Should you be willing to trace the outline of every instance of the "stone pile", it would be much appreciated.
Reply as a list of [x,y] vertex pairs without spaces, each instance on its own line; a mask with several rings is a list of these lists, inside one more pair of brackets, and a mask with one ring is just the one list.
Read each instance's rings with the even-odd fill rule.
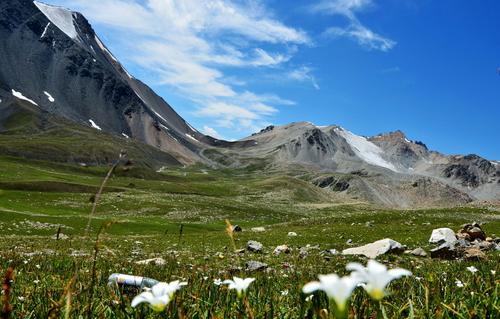
[[479,223],[474,222],[474,223],[462,225],[461,229],[456,234],[450,228],[444,228],[434,229],[429,240],[430,244],[437,244],[438,246],[430,251],[431,258],[453,259],[462,258],[468,260],[482,260],[487,258],[486,252],[492,250],[500,250],[500,238],[496,238],[488,237],[481,227]]

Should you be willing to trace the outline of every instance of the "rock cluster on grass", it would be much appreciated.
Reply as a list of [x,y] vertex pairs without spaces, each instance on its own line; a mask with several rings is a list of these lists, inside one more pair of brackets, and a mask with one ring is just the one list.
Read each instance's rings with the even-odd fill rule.
[[485,251],[486,252],[495,249],[500,251],[500,238],[493,239],[492,237],[488,237],[484,231],[478,223],[467,224],[462,225],[461,229],[455,234],[451,229],[447,228],[434,229],[429,240],[430,243],[439,245],[439,246],[431,250],[430,254],[432,258],[452,259],[461,258],[468,260],[482,260],[487,258]]

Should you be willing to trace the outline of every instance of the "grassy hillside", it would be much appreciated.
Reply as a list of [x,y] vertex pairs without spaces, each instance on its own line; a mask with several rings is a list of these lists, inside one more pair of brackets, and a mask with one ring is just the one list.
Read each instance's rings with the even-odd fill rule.
[[110,163],[115,161],[121,150],[125,150],[131,160],[142,166],[154,168],[171,165],[181,165],[175,158],[150,146],[122,137],[118,137],[54,116],[27,102],[19,100],[13,100],[9,102],[5,101],[0,104],[0,154],[39,160],[67,163],[83,163],[92,165]]
[[[107,277],[114,272],[148,276],[165,281],[183,278],[190,283],[176,297],[163,317],[182,318],[235,318],[248,317],[234,293],[214,284],[212,280],[230,278],[234,275],[257,277],[248,292],[248,301],[255,318],[320,318],[320,310],[330,307],[324,294],[317,294],[313,301],[307,301],[300,291],[305,283],[316,278],[317,274],[335,272],[342,274],[348,261],[366,262],[364,258],[323,255],[323,251],[330,249],[339,250],[389,237],[411,248],[419,246],[429,250],[427,241],[433,228],[446,227],[457,229],[466,222],[477,221],[485,223],[483,228],[489,235],[500,234],[500,211],[493,209],[465,207],[450,209],[415,210],[390,210],[374,208],[362,203],[346,200],[294,177],[249,170],[209,170],[203,167],[170,167],[159,173],[141,168],[125,169],[119,167],[111,178],[91,223],[92,229],[91,239],[83,236],[92,204],[91,200],[109,166],[82,167],[72,164],[59,164],[2,156],[0,160],[0,273],[5,273],[8,267],[14,267],[16,278],[13,284],[12,299],[14,317],[33,318],[65,315],[68,289],[71,296],[70,317],[86,316],[92,299],[92,317],[113,318],[158,318],[145,306],[130,308],[130,301],[138,291],[116,295],[107,286]],[[391,294],[384,302],[388,318],[414,317],[419,318],[493,318],[500,315],[499,278],[490,271],[500,271],[499,253],[492,252],[486,262],[445,261],[390,255],[378,259],[383,263],[412,270],[414,276],[391,284]],[[243,232],[235,236],[234,247],[244,249],[248,240],[259,240],[264,246],[264,253],[234,253],[232,243],[225,231],[225,218],[243,227]],[[365,318],[377,313],[378,304],[370,300],[362,290],[356,290],[350,309],[352,317]],[[267,263],[270,270],[266,272],[248,273],[244,269],[249,259]],[[166,265],[137,265],[136,261],[159,256],[166,261]],[[92,258],[97,231],[105,224],[98,243],[95,276],[92,270]],[[293,250],[290,254],[275,256],[271,253],[275,247],[286,243]],[[307,259],[299,258],[299,247],[318,246],[310,249]],[[51,238],[59,230],[70,238],[58,241]],[[474,274],[465,269],[472,264],[480,270]],[[264,226],[265,232],[252,232],[251,227]],[[456,280],[463,282],[466,287],[457,287]],[[298,237],[288,237],[290,231],[296,232]]]

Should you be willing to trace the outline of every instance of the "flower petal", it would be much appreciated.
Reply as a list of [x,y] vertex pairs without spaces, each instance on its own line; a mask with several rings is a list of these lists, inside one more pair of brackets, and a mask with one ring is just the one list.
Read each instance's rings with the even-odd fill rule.
[[303,290],[302,288],[303,293],[308,294],[309,294],[322,289],[322,286],[320,282],[314,281],[312,282],[310,282],[304,285]]
[[144,302],[151,303],[151,302],[154,298],[153,294],[150,292],[143,292],[137,296],[132,300],[131,305],[133,308],[137,306],[139,304]]
[[151,291],[154,297],[155,296],[157,297],[162,296],[168,294],[170,286],[166,283],[165,282],[161,282],[152,287]]
[[411,272],[405,269],[400,268],[396,268],[388,271],[388,273],[391,279],[392,280],[400,278],[404,276],[411,276],[412,274]]

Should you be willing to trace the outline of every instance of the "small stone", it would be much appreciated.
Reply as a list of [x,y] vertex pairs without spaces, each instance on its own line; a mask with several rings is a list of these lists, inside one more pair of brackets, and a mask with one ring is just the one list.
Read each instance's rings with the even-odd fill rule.
[[294,237],[298,236],[296,232],[288,232],[288,237]]
[[268,265],[264,263],[257,261],[249,261],[245,263],[246,267],[246,270],[249,271],[260,271],[264,270],[268,268]]
[[338,250],[334,249],[328,249],[330,250],[326,250],[321,253],[324,255],[337,255],[339,254]]
[[471,241],[471,237],[468,233],[463,231],[462,229],[460,232],[456,234],[456,238],[457,236],[458,240],[462,240]]
[[278,246],[274,249],[273,254],[277,256],[283,253],[288,254],[292,251],[291,250],[287,245],[282,245]]
[[347,245],[352,244],[353,240],[352,242],[352,239],[348,239],[346,242],[346,244],[349,244]]
[[460,247],[464,248],[465,247],[469,247],[471,246],[471,242],[463,239],[458,239],[456,243],[455,244]]
[[301,247],[299,251],[299,258],[304,259],[308,257],[309,253],[308,249],[305,247]]
[[469,229],[468,228],[467,232],[470,236],[472,240],[479,239],[484,240],[486,239],[486,235],[483,230],[479,227],[473,227]]
[[241,226],[237,225],[234,225],[232,229],[233,232],[242,232],[242,230]]
[[464,250],[464,255],[463,257],[465,260],[474,261],[486,260],[487,258],[486,254],[478,248],[474,247],[469,247]]
[[56,234],[51,237],[52,239],[57,240],[65,240],[69,239],[69,236],[65,235],[67,234],[59,233],[59,235]]
[[429,240],[429,243],[434,244],[441,244],[445,243],[454,244],[457,240],[457,239],[453,230],[449,228],[439,228],[433,230],[431,236]]
[[477,248],[483,251],[487,251],[492,249],[494,248],[494,244],[490,242],[484,241],[479,241],[477,240],[472,243],[473,247]]
[[245,249],[239,249],[234,252],[237,254],[244,254],[245,253]]
[[424,249],[423,249],[420,247],[417,248],[409,252],[409,254],[420,257],[426,257],[427,255],[427,254]]
[[255,232],[264,232],[267,230],[263,227],[254,227],[250,229],[252,230],[250,231]]
[[375,258],[378,256],[388,253],[401,253],[405,251],[405,247],[398,242],[388,238],[387,238],[363,246],[352,248],[346,249],[342,251],[342,255],[363,255],[369,258]]
[[148,265],[152,264],[158,266],[162,266],[166,264],[166,261],[162,258],[151,258],[153,259],[148,259],[135,262],[137,263],[135,264],[142,265]]
[[262,252],[263,246],[260,242],[254,241],[252,240],[247,242],[247,250],[258,253]]
[[493,242],[494,241],[492,237],[486,237],[485,241],[486,240],[488,242]]

